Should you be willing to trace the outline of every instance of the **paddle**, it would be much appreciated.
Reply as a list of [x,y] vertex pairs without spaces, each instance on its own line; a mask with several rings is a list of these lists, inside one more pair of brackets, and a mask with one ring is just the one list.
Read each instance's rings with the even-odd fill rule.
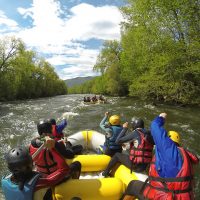
[[43,143],[32,156],[32,160],[33,159],[40,153],[44,146],[44,143]]
[[[33,159],[41,152],[44,147],[44,144],[46,143],[43,143],[32,156],[32,160]],[[63,141],[63,139],[62,139],[60,140],[56,141],[59,142]]]

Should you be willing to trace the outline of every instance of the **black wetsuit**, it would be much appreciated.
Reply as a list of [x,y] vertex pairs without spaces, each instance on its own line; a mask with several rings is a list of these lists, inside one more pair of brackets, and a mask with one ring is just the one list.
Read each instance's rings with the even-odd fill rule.
[[75,155],[79,155],[82,154],[83,150],[83,146],[81,145],[75,145],[73,146],[68,140],[65,144],[67,150],[70,149],[72,150]]

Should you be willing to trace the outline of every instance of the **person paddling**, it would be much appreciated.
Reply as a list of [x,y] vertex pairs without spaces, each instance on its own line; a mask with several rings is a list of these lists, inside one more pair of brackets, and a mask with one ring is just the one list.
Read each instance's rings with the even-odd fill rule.
[[67,125],[67,121],[68,120],[64,119],[58,124],[57,124],[55,119],[53,118],[49,120],[52,126],[52,134],[55,140],[58,141],[64,138],[64,135],[63,131],[64,129]]
[[[51,149],[52,156],[54,157],[57,164],[57,169],[52,173],[48,175],[43,174],[35,171],[33,171],[33,161],[31,156],[27,148],[19,146],[11,149],[6,155],[5,157],[8,168],[10,170],[11,174],[3,177],[1,181],[2,185],[2,189],[6,200],[53,200],[51,187],[52,187],[70,178],[70,177],[75,178],[79,178],[79,175],[73,173],[76,165],[78,171],[80,170],[81,166],[79,162],[75,163],[72,165],[68,166],[63,158],[59,154],[55,149]],[[44,142],[44,146],[48,149],[51,145],[48,140]]]
[[53,138],[57,141],[61,141],[62,139],[62,141],[65,146],[67,150],[67,151],[71,151],[75,154],[73,155],[78,155],[82,154],[83,148],[83,146],[81,145],[74,145],[74,146],[66,139],[68,138],[64,136],[63,130],[67,125],[67,120],[65,119],[62,120],[61,123],[57,124],[55,118],[54,120],[53,118],[48,121],[51,123],[52,127],[52,134]]
[[122,145],[118,144],[115,142],[118,136],[122,130],[122,126],[120,124],[120,117],[117,115],[112,115],[111,117],[107,117],[109,116],[109,112],[106,112],[104,117],[100,123],[100,127],[105,131],[105,141],[103,146],[100,147],[103,148],[103,153],[107,155],[113,156],[114,154],[118,152],[122,152]]
[[184,199],[190,200],[194,200],[194,176],[193,165],[198,164],[199,160],[197,156],[192,153],[184,148],[180,146],[180,135],[175,131],[171,131],[167,132],[163,127],[166,119],[167,113],[162,113],[157,117],[155,118],[151,124],[151,132],[156,146],[155,151],[155,155],[152,162],[150,166],[148,179],[145,183],[139,180],[135,180],[130,182],[125,193],[121,199],[125,200],[139,198],[137,199],[143,200],[147,199],[152,200],[158,200],[163,199],[174,200],[172,199],[180,200]]
[[[31,142],[29,149],[31,155],[33,155],[40,147],[42,145],[44,141],[48,143],[48,147],[47,148],[43,148],[42,150],[33,160],[36,166],[37,171],[42,172],[40,173],[50,174],[57,170],[57,164],[56,159],[52,154],[52,150],[56,150],[59,154],[56,155],[62,157],[69,159],[75,158],[74,157],[74,152],[70,149],[66,149],[65,145],[61,142],[55,141],[55,140],[51,138],[52,134],[52,126],[50,122],[48,121],[40,121],[37,125],[37,129],[40,136],[33,139]],[[79,165],[74,168],[79,170],[77,173],[80,173],[80,166]]]

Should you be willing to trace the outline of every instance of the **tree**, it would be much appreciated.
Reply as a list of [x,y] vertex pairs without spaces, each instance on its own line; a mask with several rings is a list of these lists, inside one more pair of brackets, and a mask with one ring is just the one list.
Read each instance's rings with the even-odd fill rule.
[[122,52],[121,46],[119,42],[114,40],[115,41],[107,41],[105,42],[101,51],[98,57],[96,65],[94,66],[94,70],[100,71],[104,77],[105,85],[106,89],[106,93],[110,94],[111,95],[120,95],[124,94],[125,89],[123,87],[124,85],[122,84],[120,68],[120,60],[121,50]]
[[198,101],[193,99],[194,95],[199,100],[199,80],[196,75],[200,77],[199,58],[197,51],[199,48],[199,23],[197,19],[199,15],[199,5],[196,0],[168,1],[129,0],[129,6],[122,9],[122,11],[127,20],[123,25],[122,46],[123,50],[121,58],[122,76],[125,80],[128,80],[130,95],[150,98],[167,101],[172,101],[185,103]]
[[7,37],[2,40],[0,40],[0,70],[1,72],[5,72],[9,66],[9,62],[17,55],[19,49],[22,44],[22,42],[18,39],[13,38],[15,37],[8,38],[10,37]]
[[67,94],[67,87],[64,81],[60,80],[58,76],[51,65],[43,59],[37,57],[36,52],[30,50],[26,50],[26,48],[24,44],[21,40],[13,38],[5,38],[2,40],[0,40],[0,100],[6,100],[23,99],[50,96],[63,94]]

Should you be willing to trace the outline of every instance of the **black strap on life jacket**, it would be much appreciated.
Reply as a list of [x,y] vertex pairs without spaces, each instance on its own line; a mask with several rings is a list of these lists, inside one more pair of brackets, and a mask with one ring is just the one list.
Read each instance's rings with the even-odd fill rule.
[[142,155],[144,156],[140,155],[135,155],[131,154],[133,157],[134,155],[134,158],[138,157],[142,157],[145,158],[143,157],[148,158],[152,158],[152,156],[148,156]]
[[[151,153],[151,150],[146,150],[142,149],[140,150],[139,148],[140,151],[143,151],[143,154],[141,155],[129,154],[134,157],[131,159],[131,166],[130,173],[132,173],[134,164],[133,162],[135,158],[140,157],[142,157],[143,159],[142,163],[143,162],[144,164],[144,158],[148,158],[152,158],[152,156],[148,156],[144,155],[145,150],[146,151],[150,151]],[[133,148],[135,149],[139,150],[137,148]]]
[[49,154],[49,156],[53,162],[53,164],[49,165],[47,161],[47,151],[45,149],[44,153],[44,157],[45,165],[41,165],[35,164],[39,167],[42,168],[47,169],[47,174],[50,174],[51,173],[50,168],[51,168],[57,165],[57,164],[54,160],[52,155],[51,152],[48,152]]
[[147,152],[151,152],[153,151],[149,149],[145,149],[133,147],[135,150],[140,151]]
[[131,165],[130,172],[132,175],[133,168],[133,164],[134,156],[131,161]]
[[169,192],[173,193],[174,194],[186,193],[192,191],[192,187],[186,188],[188,189],[180,190],[171,190],[167,188],[160,188],[153,186],[150,184],[149,185],[150,187],[160,191]]
[[149,176],[148,179],[153,181],[157,181],[161,183],[163,186],[163,188],[156,187],[151,185],[150,183],[149,185],[150,187],[160,191],[163,191],[168,193],[172,193],[172,199],[176,198],[175,197],[175,194],[186,193],[191,192],[193,190],[191,186],[189,188],[181,190],[170,190],[167,186],[167,182],[178,182],[191,181],[193,178],[193,176],[179,177],[169,178],[155,177]]
[[158,177],[149,176],[149,180],[160,182],[180,182],[189,181],[193,179],[195,177],[191,176],[179,177],[170,178],[166,178]]

